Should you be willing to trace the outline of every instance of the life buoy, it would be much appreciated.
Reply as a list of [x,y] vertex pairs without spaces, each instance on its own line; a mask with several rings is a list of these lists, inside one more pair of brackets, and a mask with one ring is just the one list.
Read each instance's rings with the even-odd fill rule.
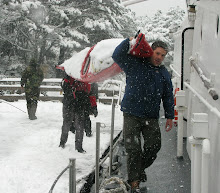
[[[176,110],[174,110],[174,126],[177,126],[178,124],[178,111]],[[176,88],[174,92],[174,104],[176,107],[176,95],[177,91],[181,90],[178,88]]]

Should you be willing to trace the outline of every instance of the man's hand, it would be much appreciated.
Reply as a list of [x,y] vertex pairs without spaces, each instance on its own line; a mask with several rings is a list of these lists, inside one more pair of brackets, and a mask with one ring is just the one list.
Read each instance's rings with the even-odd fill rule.
[[166,132],[170,131],[172,128],[173,124],[172,119],[167,119],[165,128]]

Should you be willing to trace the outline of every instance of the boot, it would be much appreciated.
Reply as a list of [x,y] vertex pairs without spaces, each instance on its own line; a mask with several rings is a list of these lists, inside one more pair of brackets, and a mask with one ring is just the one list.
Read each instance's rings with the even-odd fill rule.
[[82,148],[76,148],[76,150],[80,153],[86,153],[86,151]]
[[129,192],[134,193],[140,193],[139,182],[140,181],[134,181],[130,183],[131,187],[131,191]]
[[29,120],[30,118],[30,121],[32,117],[31,116],[31,112],[30,108],[27,108]]
[[35,113],[36,115],[37,105],[33,105],[32,109],[33,113],[32,111],[33,115],[33,118],[36,119],[38,118],[36,117]]
[[91,132],[87,132],[86,135],[87,137],[91,137],[92,135],[92,133]]
[[142,182],[146,182],[147,180],[147,176],[145,172],[146,171],[143,171],[140,176],[140,181]]
[[30,120],[34,120],[38,118],[35,116],[36,108],[37,107],[34,107],[32,106],[29,110],[29,118]]
[[60,141],[59,147],[63,148],[64,150],[65,146],[65,143],[61,142]]

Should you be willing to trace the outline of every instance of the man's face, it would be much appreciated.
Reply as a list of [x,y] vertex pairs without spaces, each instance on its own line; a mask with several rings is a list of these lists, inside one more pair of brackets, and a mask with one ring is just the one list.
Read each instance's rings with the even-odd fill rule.
[[151,63],[155,66],[159,66],[161,64],[165,57],[167,53],[163,48],[159,47],[158,47],[153,51],[153,55],[151,57]]

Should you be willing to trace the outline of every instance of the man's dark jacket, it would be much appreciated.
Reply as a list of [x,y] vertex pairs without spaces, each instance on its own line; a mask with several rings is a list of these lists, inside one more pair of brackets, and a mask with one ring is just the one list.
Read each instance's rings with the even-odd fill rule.
[[112,58],[120,67],[124,71],[126,75],[126,83],[125,94],[121,106],[121,110],[126,113],[139,117],[154,118],[159,118],[159,113],[161,100],[162,100],[165,112],[165,117],[169,119],[174,119],[174,106],[173,89],[171,79],[169,74],[165,67],[163,66],[156,67],[151,64],[149,58],[138,58],[129,54],[128,55],[129,45],[129,40],[127,37],[121,44],[117,46],[113,54]]

